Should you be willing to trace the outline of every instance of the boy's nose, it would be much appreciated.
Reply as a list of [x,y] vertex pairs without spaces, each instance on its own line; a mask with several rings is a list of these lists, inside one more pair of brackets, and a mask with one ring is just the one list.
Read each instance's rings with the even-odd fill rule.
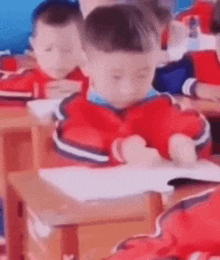
[[133,80],[124,80],[126,81],[122,82],[120,89],[121,94],[125,95],[126,96],[134,94],[134,88],[135,90],[134,83],[131,81]]
[[55,55],[54,53],[53,63],[54,67],[63,67],[64,64],[65,66],[65,61],[64,56],[60,53],[56,53]]

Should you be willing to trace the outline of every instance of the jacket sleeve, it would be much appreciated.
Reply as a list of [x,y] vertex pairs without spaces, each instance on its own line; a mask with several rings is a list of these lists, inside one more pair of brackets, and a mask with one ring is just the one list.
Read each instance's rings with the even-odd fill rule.
[[[204,116],[193,110],[182,110],[180,106],[176,103],[174,98],[171,95],[163,94],[153,103],[151,107],[147,106],[137,110],[133,117],[138,114],[139,119],[134,120],[134,126],[138,132],[138,134],[145,138],[149,146],[156,148],[164,158],[170,159],[169,150],[169,141],[171,137],[175,134],[182,134],[187,136],[191,138],[194,142],[199,159],[200,158],[205,158],[210,155],[211,145],[211,139],[210,126],[208,122]],[[144,120],[145,117],[148,120]]]
[[23,100],[26,101],[30,100],[34,98],[34,82],[31,71],[27,71],[27,70],[22,69],[13,73],[5,72],[4,73],[1,78],[0,83],[0,98],[3,99]]
[[189,96],[190,96],[194,95],[195,89],[197,83],[197,79],[195,77],[194,66],[192,61],[188,55],[185,55],[180,61],[174,62],[171,63],[163,67],[161,67],[157,68],[155,76],[153,83],[154,88],[160,92],[167,92],[171,94],[183,94]]
[[90,111],[85,115],[83,111],[86,110],[87,112],[87,108],[77,101],[79,94],[75,94],[74,97],[69,98],[64,100],[60,105],[55,114],[57,121],[57,127],[54,133],[53,138],[57,151],[65,156],[73,159],[79,162],[86,162],[98,165],[103,165],[111,163],[111,154],[110,150],[106,144],[106,138],[105,133],[96,126],[90,124],[89,116],[86,115],[92,111]]

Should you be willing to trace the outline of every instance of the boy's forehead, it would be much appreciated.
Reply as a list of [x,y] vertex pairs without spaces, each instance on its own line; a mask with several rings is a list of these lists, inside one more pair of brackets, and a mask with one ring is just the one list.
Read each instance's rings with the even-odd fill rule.
[[76,37],[79,37],[79,34],[77,29],[77,25],[72,21],[64,25],[51,25],[46,23],[42,21],[38,21],[36,25],[35,32],[35,38],[36,38],[40,41],[48,41],[59,40],[59,39],[63,41],[63,42],[67,41],[66,42],[72,41],[76,39]]
[[[152,66],[154,66],[155,62],[160,54],[157,50],[154,50],[146,52],[131,52],[121,51],[107,52],[95,50],[94,49],[91,58],[92,61],[98,64],[102,67],[102,66],[109,69],[107,70],[111,70],[113,71],[118,69],[119,70],[125,69],[128,70],[140,70],[149,68]],[[105,65],[108,64],[108,66]]]

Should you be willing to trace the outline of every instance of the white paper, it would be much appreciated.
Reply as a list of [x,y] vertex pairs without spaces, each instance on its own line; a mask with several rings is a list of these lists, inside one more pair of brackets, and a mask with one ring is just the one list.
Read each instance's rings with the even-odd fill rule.
[[60,189],[61,191],[75,199],[82,201],[91,200],[115,198],[139,194],[148,191],[153,191],[164,192],[171,191],[173,188],[167,184],[169,180],[180,178],[190,178],[198,180],[213,181],[220,181],[220,167],[208,161],[203,160],[198,162],[195,168],[189,169],[179,168],[168,162],[156,168],[136,167],[127,165],[109,168],[104,168],[94,169],[82,167],[67,167],[47,169],[41,169],[39,173],[40,177],[44,180]]
[[38,99],[40,100],[29,101],[27,104],[28,107],[31,113],[41,120],[51,119],[52,116],[55,112],[58,106],[59,106],[63,99]]

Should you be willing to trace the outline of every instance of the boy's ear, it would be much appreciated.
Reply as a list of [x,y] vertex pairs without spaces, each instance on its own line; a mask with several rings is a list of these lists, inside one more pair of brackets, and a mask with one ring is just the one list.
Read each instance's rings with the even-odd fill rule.
[[86,67],[88,61],[88,57],[85,51],[86,50],[82,50],[82,57],[85,64]]
[[28,39],[30,45],[33,50],[35,49],[35,44],[33,35],[32,37],[31,35]]

